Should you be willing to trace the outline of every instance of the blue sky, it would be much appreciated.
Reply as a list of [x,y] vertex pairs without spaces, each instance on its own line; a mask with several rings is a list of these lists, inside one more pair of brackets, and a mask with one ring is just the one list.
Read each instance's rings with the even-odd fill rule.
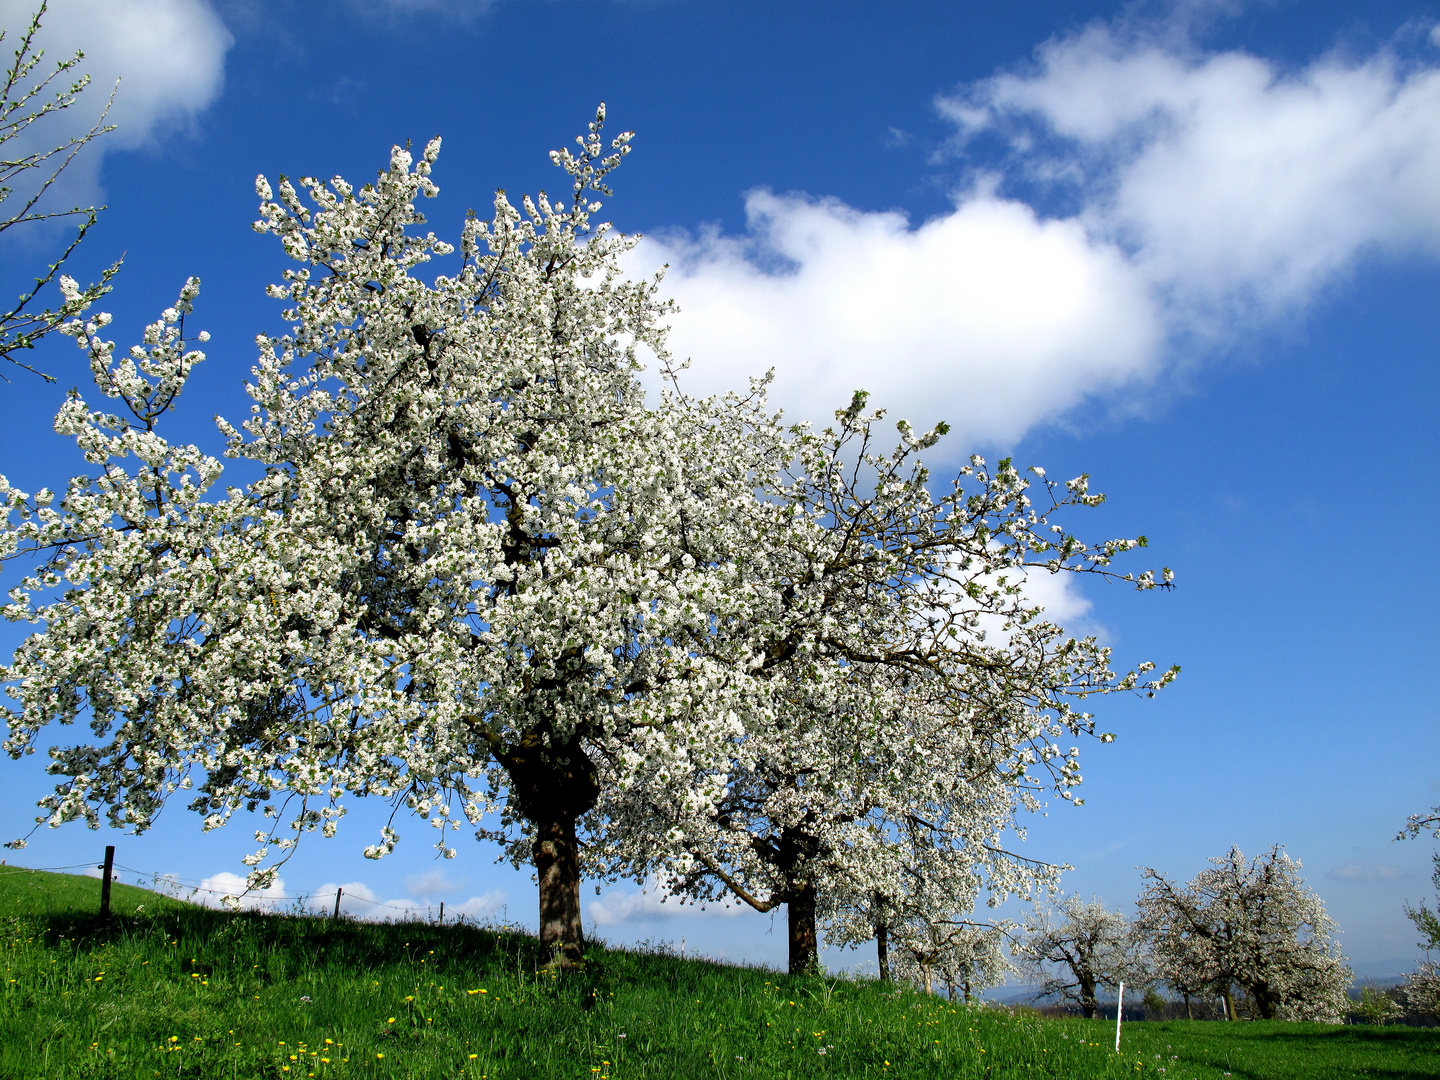
[[[256,173],[369,178],[398,141],[445,137],[429,219],[440,235],[454,234],[467,207],[487,210],[493,190],[562,189],[545,153],[571,140],[604,99],[614,128],[638,132],[604,216],[647,239],[631,257],[636,273],[670,262],[676,351],[694,357],[693,386],[720,390],[775,366],[777,399],[792,415],[824,419],[862,385],[896,416],[955,425],[935,464],[949,467],[973,450],[1045,466],[1052,476],[1089,472],[1109,500],[1083,532],[1149,536],[1153,561],[1176,569],[1178,589],[1162,596],[1091,587],[1053,592],[1060,621],[1105,636],[1122,662],[1181,663],[1183,678],[1154,701],[1104,702],[1099,717],[1118,742],[1086,750],[1085,804],[1032,822],[1026,853],[1075,864],[1066,888],[1128,906],[1145,864],[1186,879],[1235,843],[1249,855],[1283,842],[1327,904],[1362,975],[1405,971],[1418,955],[1400,904],[1429,896],[1430,840],[1391,842],[1407,815],[1440,803],[1440,733],[1434,701],[1437,577],[1427,546],[1437,531],[1437,343],[1440,334],[1440,5],[1414,2],[1120,3],[718,2],[700,0],[53,0],[47,46],[55,56],[83,45],[98,83],[123,75],[113,117],[121,127],[73,170],[71,195],[109,204],[72,270],[84,278],[124,251],[127,265],[106,305],[124,344],[195,274],[204,281],[196,318],[214,336],[170,433],[214,448],[213,414],[241,414],[255,333],[275,328],[279,306],[262,294],[283,266],[273,242],[252,233]],[[438,864],[417,822],[386,861],[363,860],[376,815],[359,807],[334,841],[311,840],[284,869],[285,896],[343,885],[350,894],[533,921],[533,886],[476,843]],[[89,861],[116,841],[123,865],[200,881],[237,870],[250,840],[237,829],[205,836],[178,805],[144,838],[100,836],[76,826],[37,833],[20,862],[46,867]],[[65,390],[88,377],[70,342],[52,339],[34,358],[59,386],[16,373],[0,390],[0,470],[21,488],[61,485],[80,459],[48,426]],[[669,939],[715,955],[781,963],[784,925],[761,915],[676,915],[622,882],[588,909],[595,931],[613,940]],[[46,781],[36,759],[1,763],[0,834],[25,832]],[[17,291],[56,240],[38,236],[3,247],[0,286]],[[29,5],[0,0],[4,27],[13,29]],[[2,627],[0,649],[14,648],[20,629]]]

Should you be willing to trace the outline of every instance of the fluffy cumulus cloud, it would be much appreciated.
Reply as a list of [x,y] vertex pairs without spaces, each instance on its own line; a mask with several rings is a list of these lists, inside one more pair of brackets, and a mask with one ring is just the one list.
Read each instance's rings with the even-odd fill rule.
[[749,910],[738,902],[711,904],[700,907],[687,902],[684,906],[666,888],[663,882],[651,875],[638,891],[622,892],[611,890],[585,905],[585,915],[595,926],[605,927],[684,915],[693,916],[699,913],[721,916],[735,916]]
[[666,236],[648,240],[635,255],[635,269],[672,264],[665,289],[683,306],[671,339],[675,353],[695,360],[690,385],[705,391],[744,385],[745,377],[776,368],[775,400],[794,414],[823,422],[860,386],[873,391],[872,402],[922,425],[946,418],[958,428],[953,447],[1004,446],[1089,399],[1144,393],[1175,363],[1201,359],[1269,320],[1292,316],[1368,256],[1440,255],[1440,68],[1433,53],[1404,60],[1388,49],[1358,60],[1332,53],[1291,71],[1245,52],[1206,52],[1176,25],[1099,24],[1042,46],[1031,65],[962,87],[937,103],[955,128],[951,159],[974,165],[950,212],[920,223],[893,212],[864,212],[821,197],[751,192],[745,233]]
[[1093,606],[1091,601],[1084,595],[1077,575],[1063,572],[1049,573],[1040,569],[1024,574],[1022,592],[1027,601],[1043,608],[1047,618],[1078,634],[1100,633],[1100,628],[1088,619]]
[[[411,892],[422,892],[419,900],[413,896],[384,899],[373,889],[361,882],[336,883],[328,882],[319,886],[308,900],[309,907],[317,911],[333,913],[338,891],[340,912],[353,918],[368,921],[386,921],[412,919],[438,919],[440,910],[439,901],[431,899],[429,894],[412,888]],[[498,889],[457,902],[445,901],[445,917],[447,921],[461,916],[484,924],[501,919],[506,909],[506,894]],[[422,885],[428,884],[433,888],[435,883],[421,881]]]
[[210,907],[238,907],[245,910],[279,911],[295,900],[286,893],[284,879],[277,878],[266,889],[247,892],[244,877],[228,871],[222,871],[193,884],[176,877],[160,876],[155,883],[158,891],[194,903]]
[[421,874],[406,876],[406,889],[412,896],[445,896],[454,892],[462,886],[463,882],[454,880],[442,869],[434,869]]
[[669,342],[675,355],[694,360],[685,386],[706,393],[744,385],[744,378],[775,369],[774,399],[799,416],[825,421],[861,387],[876,392],[871,403],[925,426],[946,419],[968,441],[1011,442],[1036,421],[1069,410],[1091,392],[1117,388],[1148,374],[1157,352],[1159,329],[1152,303],[1116,247],[1092,239],[1077,221],[1042,220],[1025,204],[978,191],[961,197],[954,212],[913,227],[900,213],[861,213],[838,202],[759,191],[747,196],[748,231],[742,238],[710,234],[648,238],[631,258],[637,265],[671,264],[665,288],[682,305]]
[[[117,79],[121,82],[107,120],[117,128],[78,159],[67,175],[70,186],[65,195],[83,200],[91,197],[103,152],[140,146],[165,129],[188,124],[217,98],[223,86],[225,57],[234,40],[207,0],[51,0],[36,42],[46,53],[45,67],[82,49],[86,56],[82,70],[91,76],[92,86],[72,109],[56,118],[58,122],[36,136],[53,144],[57,136],[78,134],[94,122]],[[6,31],[6,49],[11,51],[37,6],[35,0],[0,0],[0,24]]]
[[[179,899],[209,907],[265,911],[307,911],[320,914],[334,913],[338,894],[340,914],[363,921],[438,920],[440,909],[436,894],[455,893],[461,886],[440,872],[409,877],[406,884],[410,896],[386,897],[362,881],[326,882],[309,891],[290,893],[283,879],[277,878],[268,889],[247,891],[244,876],[225,870],[199,881],[168,874],[136,881],[142,886]],[[492,890],[460,900],[445,899],[444,915],[447,922],[460,917],[486,924],[503,921],[507,908],[507,895],[501,890]],[[99,870],[91,870],[90,876],[99,876]]]
[[1389,51],[1356,61],[1334,53],[1288,73],[1266,59],[1240,52],[1207,53],[1098,25],[1041,49],[1034,70],[997,76],[941,101],[940,108],[958,124],[962,138],[996,130],[1012,139],[1015,167],[1077,185],[1084,203],[1079,219],[1093,238],[1123,243],[1132,266],[1153,287],[1172,295],[1172,315],[1210,314],[1252,305],[1261,316],[1292,310],[1368,252],[1440,254],[1440,131],[1433,120],[1440,109],[1440,71],[1432,64],[1404,63]]

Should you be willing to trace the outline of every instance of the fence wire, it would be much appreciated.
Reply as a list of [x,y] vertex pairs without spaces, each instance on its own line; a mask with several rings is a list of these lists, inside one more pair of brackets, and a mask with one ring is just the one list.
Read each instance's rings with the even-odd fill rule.
[[[241,901],[247,898],[265,903],[280,902],[311,904],[318,901],[328,904],[335,894],[329,891],[294,895],[278,895],[260,891],[246,890],[238,893],[205,885],[204,881],[156,871],[146,871],[113,862],[112,869],[135,875],[143,883],[150,883],[158,892],[162,887],[189,894],[204,893],[224,898],[231,897]],[[432,913],[437,905],[399,904],[374,900],[352,893],[344,893],[340,887],[344,900],[359,902],[372,908],[386,909],[409,914]],[[0,877],[41,872],[60,872],[79,869],[103,869],[103,865],[86,862],[53,867],[24,867],[0,866]],[[113,875],[112,880],[118,880],[118,875]]]

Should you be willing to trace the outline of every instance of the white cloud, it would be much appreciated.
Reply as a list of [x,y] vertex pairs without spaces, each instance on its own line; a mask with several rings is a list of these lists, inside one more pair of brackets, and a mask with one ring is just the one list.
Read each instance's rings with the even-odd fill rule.
[[482,922],[493,920],[504,915],[507,905],[507,894],[501,890],[490,890],[478,896],[473,896],[461,903],[449,907],[446,911]]
[[1045,618],[1065,628],[1075,634],[1096,632],[1088,617],[1094,604],[1081,592],[1081,575],[1068,572],[1050,573],[1039,569],[1025,572],[1022,588],[1023,595],[1027,602],[1041,606],[1045,612]]
[[[152,883],[157,891],[182,900],[216,908],[233,906],[226,898],[234,898],[240,909],[267,911],[307,910],[320,916],[334,913],[337,890],[340,894],[339,913],[360,921],[384,921],[406,919],[439,919],[440,905],[427,898],[435,892],[452,891],[459,886],[437,871],[407,879],[407,890],[416,895],[386,899],[362,881],[326,882],[304,894],[290,894],[283,879],[277,878],[270,888],[246,893],[244,876],[224,870],[197,883],[171,875],[159,875]],[[446,922],[462,917],[484,923],[497,920],[505,914],[507,895],[503,890],[491,890],[456,903],[445,902]],[[99,869],[85,872],[98,877]],[[151,881],[141,881],[142,886],[152,886]]]
[[344,883],[326,882],[317,888],[309,901],[309,906],[316,911],[332,913],[336,910],[336,895],[339,891],[339,912],[352,917],[366,919],[384,916],[376,916],[378,898],[377,894],[362,882],[350,882]]
[[[117,78],[122,80],[108,118],[117,129],[91,146],[67,172],[66,201],[93,201],[101,158],[105,152],[142,146],[162,130],[188,124],[218,97],[223,87],[225,57],[234,40],[207,0],[51,0],[36,43],[46,51],[43,70],[80,49],[87,55],[81,70],[91,75],[91,86],[74,106],[34,138],[54,145],[62,131],[66,137],[90,128]],[[36,0],[0,0],[0,25],[7,30],[5,49],[12,50],[32,15]]]
[[284,880],[277,877],[270,887],[262,890],[246,891],[245,877],[228,871],[223,871],[205,878],[197,885],[172,875],[161,875],[153,882],[158,892],[199,905],[218,908],[236,906],[244,910],[278,911],[295,902],[286,892]]
[[[383,921],[409,918],[439,919],[440,903],[412,897],[382,899],[373,889],[361,882],[338,883],[328,882],[318,887],[308,902],[313,910],[325,913],[334,912],[336,891],[341,890],[339,910],[342,914],[364,921]],[[506,905],[506,894],[500,890],[491,890],[458,903],[445,902],[445,917],[447,921],[460,916],[482,922],[493,920],[502,914]],[[437,872],[419,876],[420,884],[434,884],[425,880],[437,877]],[[412,884],[418,879],[409,878],[406,889],[426,895]]]
[[442,869],[435,869],[425,873],[406,876],[406,889],[410,894],[420,896],[435,896],[454,892],[464,884],[454,880]]
[[[686,385],[699,393],[742,387],[747,377],[776,368],[773,399],[792,415],[826,423],[857,387],[872,390],[872,403],[924,426],[945,418],[958,430],[940,452],[1009,444],[1087,400],[1145,400],[1172,366],[1205,358],[1253,330],[1301,311],[1369,256],[1440,255],[1440,70],[1433,61],[1403,62],[1386,50],[1355,61],[1328,54],[1292,72],[1244,52],[1204,52],[1189,37],[1195,11],[1185,8],[1168,25],[1098,25],[1043,45],[1030,69],[996,75],[938,100],[939,108],[956,126],[958,149],[998,135],[1007,147],[997,172],[973,178],[949,212],[916,225],[895,212],[863,212],[826,198],[751,192],[744,234],[661,235],[647,239],[631,258],[634,272],[672,264],[664,290],[681,304],[671,351],[695,361]],[[1017,197],[1014,180],[1056,191],[1071,210],[1048,218]],[[1208,17],[1216,4],[1190,6]]]
[[683,905],[653,875],[648,877],[639,891],[622,894],[611,891],[585,905],[585,915],[597,926],[612,926],[626,922],[702,914],[720,916],[732,916],[742,914],[747,908],[735,901],[708,904],[702,907],[688,902]]
[[747,196],[748,234],[648,237],[631,258],[636,270],[669,262],[666,292],[681,303],[669,345],[676,356],[694,359],[684,385],[700,394],[744,386],[746,378],[776,369],[773,398],[796,415],[825,422],[860,388],[872,390],[872,404],[924,427],[948,420],[961,443],[1009,443],[1038,421],[1060,415],[1094,392],[1120,387],[1151,372],[1160,333],[1151,302],[1114,246],[1093,240],[1076,221],[1043,221],[1026,205],[978,190],[961,197],[954,212],[912,228],[899,213],[863,213],[834,201],[756,191]]
[[1017,140],[1016,168],[1071,179],[1084,202],[1080,217],[1092,237],[1124,243],[1132,265],[1154,288],[1170,295],[1169,315],[1185,320],[1239,310],[1270,317],[1302,306],[1367,252],[1440,254],[1440,134],[1433,121],[1440,107],[1440,69],[1406,66],[1386,51],[1356,62],[1328,54],[1289,74],[1270,61],[1241,52],[1200,53],[1184,44],[1098,25],[1041,47],[1034,71],[996,76],[939,103],[966,135],[995,129]]

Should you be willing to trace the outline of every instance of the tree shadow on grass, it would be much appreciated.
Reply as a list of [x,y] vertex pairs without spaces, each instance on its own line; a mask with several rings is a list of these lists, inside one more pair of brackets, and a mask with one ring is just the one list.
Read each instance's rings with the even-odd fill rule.
[[[1440,1029],[1253,1022],[1233,1025],[1213,1021],[1156,1025],[1159,1030],[1148,1033],[1153,1039],[1165,1030],[1173,1031],[1180,1054],[1195,1064],[1204,1064],[1227,1071],[1237,1080],[1275,1080],[1286,1075],[1283,1064],[1307,1066],[1304,1076],[1362,1076],[1393,1080],[1437,1080],[1440,1076]],[[1242,1060],[1252,1055],[1252,1063]]]
[[186,947],[193,955],[212,953],[234,958],[257,955],[304,957],[307,965],[341,966],[353,972],[376,972],[399,965],[423,963],[441,968],[460,964],[483,969],[534,970],[543,962],[536,939],[521,932],[462,923],[442,925],[421,921],[371,923],[345,918],[324,918],[311,915],[243,911],[234,913],[169,902],[153,911],[109,916],[66,914],[49,915],[41,924],[48,944],[90,949],[102,946],[163,940]]

